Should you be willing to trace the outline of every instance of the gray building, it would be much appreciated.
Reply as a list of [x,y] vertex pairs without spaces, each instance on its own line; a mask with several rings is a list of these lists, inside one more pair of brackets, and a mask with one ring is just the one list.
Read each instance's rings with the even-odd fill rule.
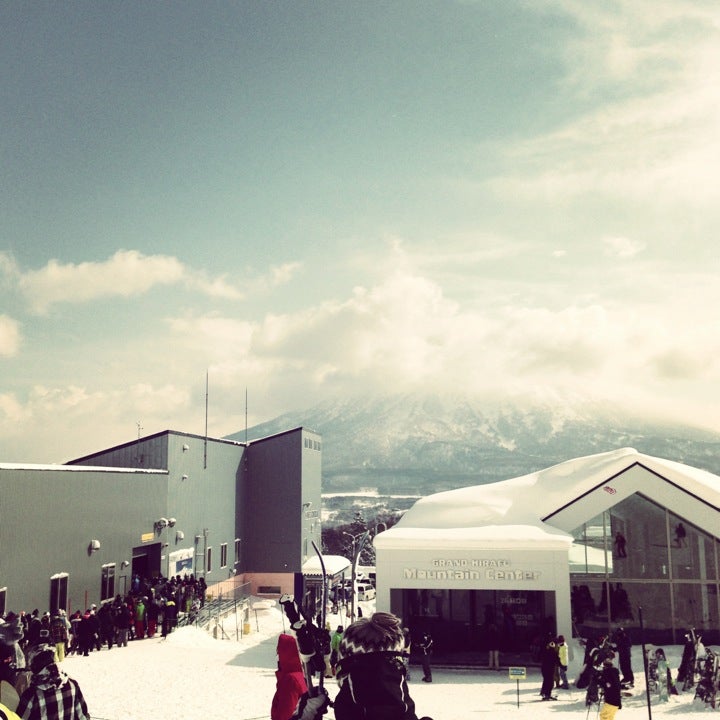
[[0,615],[10,610],[52,609],[60,607],[72,612],[129,590],[134,575],[148,577],[193,574],[211,584],[221,581],[247,585],[252,594],[304,593],[302,567],[313,553],[312,542],[320,543],[321,436],[299,428],[247,443],[211,438],[168,430],[59,465],[0,464]]

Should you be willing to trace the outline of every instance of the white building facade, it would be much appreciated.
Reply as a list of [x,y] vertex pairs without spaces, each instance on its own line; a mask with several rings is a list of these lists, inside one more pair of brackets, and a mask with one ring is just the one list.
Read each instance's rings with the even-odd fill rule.
[[440,493],[419,500],[394,527],[376,537],[378,609],[394,612],[411,628],[431,631],[440,653],[482,657],[496,626],[506,658],[522,662],[549,633],[587,636],[607,633],[622,625],[638,640],[642,621],[645,638],[654,643],[680,642],[688,627],[697,627],[709,642],[718,642],[720,553],[720,477],[678,463],[647,456],[628,448],[569,461],[536,473],[506,481]]

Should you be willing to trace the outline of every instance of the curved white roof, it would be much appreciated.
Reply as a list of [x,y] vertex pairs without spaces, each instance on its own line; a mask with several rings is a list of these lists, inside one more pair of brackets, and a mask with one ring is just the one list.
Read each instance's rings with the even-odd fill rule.
[[374,539],[377,548],[426,542],[436,547],[438,542],[471,544],[475,543],[508,545],[515,539],[518,543],[539,542],[546,548],[550,545],[569,544],[571,537],[565,533],[542,522],[544,518],[635,464],[639,464],[720,509],[720,477],[703,470],[642,454],[631,447],[614,451],[573,459],[540,471],[505,481],[468,487],[434,494],[418,500],[404,515],[397,524]]

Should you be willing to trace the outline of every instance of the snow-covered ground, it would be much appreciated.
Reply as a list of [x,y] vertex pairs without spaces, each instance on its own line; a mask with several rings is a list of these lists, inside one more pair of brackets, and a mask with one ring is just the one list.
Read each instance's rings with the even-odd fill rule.
[[[62,668],[79,682],[86,697],[92,718],[96,720],[145,720],[156,717],[187,720],[207,717],[236,720],[257,720],[269,718],[270,703],[275,689],[276,638],[287,626],[279,607],[251,613],[250,632],[237,639],[240,634],[232,617],[223,622],[223,630],[233,639],[214,639],[212,634],[193,627],[179,628],[165,640],[158,638],[130,642],[128,647],[93,652],[87,657],[71,656],[62,663]],[[536,720],[572,713],[578,717],[596,719],[597,708],[586,709],[582,690],[557,691],[558,702],[542,702],[538,696],[541,681],[538,669],[528,668],[526,679],[518,682],[508,678],[508,671],[451,669],[437,667],[433,671],[433,683],[419,682],[420,672],[416,669],[410,688],[419,716],[427,715],[436,720],[466,720],[473,717],[490,717],[494,720],[508,720],[530,712]],[[625,700],[617,720],[639,720],[648,716],[640,648],[634,649],[635,695]],[[684,713],[713,712],[693,703],[694,690],[660,704],[653,698],[652,716],[678,716]],[[576,645],[568,676],[576,678],[582,659],[582,650]],[[677,669],[681,648],[665,646],[672,667]],[[325,680],[333,698],[337,690],[334,680]],[[330,617],[333,626],[340,624],[337,617]]]

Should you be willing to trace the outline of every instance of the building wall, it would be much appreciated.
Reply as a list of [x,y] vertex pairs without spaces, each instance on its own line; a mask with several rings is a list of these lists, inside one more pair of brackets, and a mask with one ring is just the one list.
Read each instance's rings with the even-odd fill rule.
[[167,437],[171,432],[166,431],[161,433],[143,438],[119,446],[94,453],[75,460],[67,464],[110,467],[161,469],[168,469],[168,450]]
[[[163,471],[134,471],[62,466],[41,466],[26,468],[0,467],[0,587],[7,587],[7,608],[17,610],[48,609],[50,578],[57,573],[68,573],[68,605],[71,610],[84,609],[90,602],[99,602],[103,564],[116,563],[119,572],[122,561],[131,559],[131,548],[140,543],[143,533],[152,532],[154,520],[165,512],[168,475]],[[92,539],[100,541],[100,549],[89,554],[88,547]]]
[[[176,519],[175,529],[168,533],[170,553],[189,549],[194,553],[193,573],[205,577],[208,583],[223,580],[242,570],[241,562],[236,564],[234,546],[239,530],[234,511],[238,484],[239,470],[242,464],[245,447],[239,444],[208,440],[201,437],[171,434],[168,439],[168,498],[164,516]],[[222,546],[226,547],[226,562],[221,563]],[[207,566],[208,548],[212,555],[211,570]],[[177,539],[177,531],[181,531],[185,537],[181,540]]]
[[320,489],[320,447],[306,445],[305,440],[313,438],[317,444],[320,437],[300,428],[249,444],[243,469],[243,483],[241,516],[244,524],[243,549],[244,571],[252,572],[300,573],[304,561],[312,551],[310,540],[320,543],[319,509],[321,500]]
[[[451,549],[420,547],[388,548],[376,547],[377,587],[376,609],[396,613],[400,609],[392,606],[393,590],[397,599],[397,591],[407,589],[428,590],[498,590],[555,591],[555,605],[554,612],[558,632],[572,637],[572,628],[569,597],[569,574],[566,548],[562,547],[540,549],[507,547],[493,543],[485,547],[455,547]],[[403,618],[407,622],[412,622],[412,618]]]
[[[248,569],[258,573],[282,573],[282,590],[291,592],[311,538],[320,544],[320,436],[299,429],[249,444],[168,431],[79,459],[68,465],[0,465],[0,590],[5,587],[5,609],[14,611],[50,608],[50,577],[59,573],[68,575],[68,610],[82,609],[101,600],[103,566],[114,566],[114,592],[127,592],[134,568],[147,568],[149,574],[175,574],[178,569],[204,576],[209,584],[240,576]],[[137,469],[136,461],[161,466],[156,469]],[[88,553],[90,540],[99,540],[99,550]],[[172,526],[158,527],[160,518],[172,520]],[[207,566],[208,550],[212,553],[212,567]],[[314,438],[315,445],[305,444],[306,436]]]

